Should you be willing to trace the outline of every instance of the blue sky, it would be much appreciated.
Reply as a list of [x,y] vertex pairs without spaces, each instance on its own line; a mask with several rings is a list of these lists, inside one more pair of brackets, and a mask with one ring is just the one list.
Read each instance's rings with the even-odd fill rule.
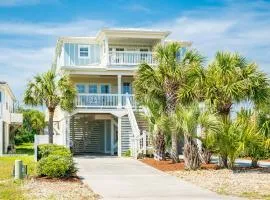
[[0,80],[8,81],[19,100],[22,99],[23,92],[27,81],[31,79],[34,74],[45,71],[50,68],[55,45],[56,41],[59,36],[94,36],[101,27],[124,27],[145,28],[169,30],[172,32],[170,38],[175,39],[193,41],[193,47],[198,49],[210,62],[217,50],[237,51],[258,64],[263,71],[270,72],[270,1],[263,1],[249,0],[245,1],[239,0],[235,1],[231,0],[196,0],[192,1],[186,0],[139,0],[135,1],[127,0],[78,0],[74,1],[62,0],[0,0]]

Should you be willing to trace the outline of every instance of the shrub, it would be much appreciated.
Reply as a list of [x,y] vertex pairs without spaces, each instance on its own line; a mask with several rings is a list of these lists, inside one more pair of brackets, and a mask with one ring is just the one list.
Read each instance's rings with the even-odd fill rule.
[[124,151],[124,156],[129,157],[131,156],[131,150],[130,149],[128,150],[125,152]]
[[45,157],[44,157],[40,160],[39,161],[37,167],[37,172],[39,176],[46,176],[52,178],[59,178],[72,176],[77,170],[76,171],[75,165],[73,161],[72,156],[65,156],[54,154],[50,154],[49,156]]
[[71,156],[71,153],[69,149],[63,146],[54,144],[44,144],[42,145],[38,145],[38,154],[37,156],[38,160],[43,158],[46,157],[47,157],[52,154],[54,155]]
[[19,145],[23,143],[30,143],[34,142],[34,134],[31,132],[26,132],[23,134],[16,134],[14,138],[15,145]]

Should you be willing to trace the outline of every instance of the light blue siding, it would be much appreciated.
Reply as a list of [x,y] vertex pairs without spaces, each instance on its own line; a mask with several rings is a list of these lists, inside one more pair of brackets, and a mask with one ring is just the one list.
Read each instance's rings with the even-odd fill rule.
[[87,45],[89,48],[89,57],[87,58],[79,58],[79,50],[78,46],[80,45],[84,45],[86,44],[79,44],[69,43],[65,43],[64,46],[64,64],[67,66],[72,66],[81,65],[79,66],[88,65],[99,64],[100,62],[100,45],[96,44],[89,44]]

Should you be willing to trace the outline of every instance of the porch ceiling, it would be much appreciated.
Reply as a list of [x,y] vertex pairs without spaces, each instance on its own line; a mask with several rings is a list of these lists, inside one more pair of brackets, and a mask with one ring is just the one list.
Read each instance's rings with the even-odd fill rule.
[[146,45],[151,46],[155,45],[160,42],[160,39],[144,38],[139,38],[139,35],[138,38],[130,38],[128,37],[126,38],[112,37],[108,39],[109,45],[127,45],[138,46],[142,46]]

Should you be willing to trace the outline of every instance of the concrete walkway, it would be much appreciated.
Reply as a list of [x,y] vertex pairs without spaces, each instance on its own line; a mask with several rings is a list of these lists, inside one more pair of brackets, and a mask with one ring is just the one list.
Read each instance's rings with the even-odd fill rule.
[[79,171],[78,174],[94,191],[105,199],[141,199],[146,200],[171,199],[169,200],[178,199],[232,199],[232,197],[224,197],[194,185],[162,172],[133,159],[127,158],[106,157],[84,156],[82,157],[76,157],[75,159],[78,164]]

